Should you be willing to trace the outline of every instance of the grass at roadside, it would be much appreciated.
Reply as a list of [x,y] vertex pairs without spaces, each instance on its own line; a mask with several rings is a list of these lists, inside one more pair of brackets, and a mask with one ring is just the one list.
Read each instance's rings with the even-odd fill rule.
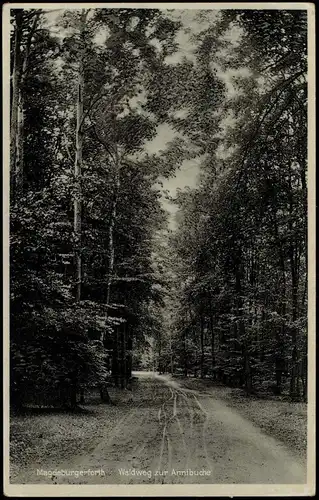
[[[152,404],[161,393],[146,391],[144,386],[138,382],[134,382],[132,392],[110,389],[110,395],[115,404],[111,405],[100,404],[98,394],[94,395],[88,400],[83,413],[71,413],[52,410],[48,412],[32,413],[11,416],[10,461],[10,479],[12,483],[26,483],[37,468],[52,470],[61,465],[73,464],[76,456],[89,457],[98,444],[113,431],[121,419],[130,413],[132,409],[138,408],[141,402],[147,407]],[[291,403],[277,399],[268,400],[245,397],[240,390],[214,385],[210,380],[188,379],[177,379],[180,384],[191,389],[199,390],[203,395],[220,400],[246,418],[254,423],[266,433],[284,443],[301,457],[306,455],[306,403]]]
[[300,456],[305,457],[307,452],[307,403],[293,403],[281,399],[277,397],[266,399],[245,396],[241,389],[235,389],[216,384],[209,380],[191,379],[182,379],[178,378],[177,381],[187,388],[209,392],[212,396],[222,400],[230,407],[236,409],[241,415],[254,423],[265,433],[279,440],[294,452]]
[[110,395],[115,405],[100,404],[97,394],[90,400],[82,413],[72,413],[55,410],[35,412],[28,411],[23,414],[11,416],[10,423],[10,482],[14,483],[27,481],[30,468],[51,470],[57,467],[62,461],[66,462],[83,451],[87,453],[96,447],[102,437],[114,428],[119,419],[123,417],[123,410],[126,406],[129,412],[132,402],[132,394],[128,391],[121,391],[110,388]]

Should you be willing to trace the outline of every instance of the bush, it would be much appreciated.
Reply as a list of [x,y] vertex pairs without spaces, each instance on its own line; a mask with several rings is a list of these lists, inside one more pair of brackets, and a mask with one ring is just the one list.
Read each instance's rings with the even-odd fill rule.
[[50,403],[54,405],[75,405],[77,392],[81,389],[105,382],[108,375],[104,351],[101,343],[92,341],[86,338],[72,340],[67,336],[40,335],[21,343],[11,343],[11,397],[13,406],[22,406],[29,403],[35,403],[42,406]]

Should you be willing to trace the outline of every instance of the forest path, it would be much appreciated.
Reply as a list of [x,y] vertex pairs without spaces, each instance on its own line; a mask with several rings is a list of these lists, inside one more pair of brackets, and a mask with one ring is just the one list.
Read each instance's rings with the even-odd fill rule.
[[[160,483],[261,484],[295,484],[306,483],[306,474],[304,466],[279,442],[261,432],[257,427],[212,395],[209,390],[201,391],[188,389],[169,377],[148,372],[137,373],[138,381],[132,395],[132,406],[123,408],[123,415],[106,435],[102,433],[100,442],[94,449],[62,464],[55,464],[55,469],[82,470],[94,470],[103,469],[105,475],[83,476],[78,478],[61,476],[50,479],[42,476],[35,477],[35,482],[62,484],[136,484],[145,483],[156,484]],[[109,407],[105,406],[105,417],[107,420]]]

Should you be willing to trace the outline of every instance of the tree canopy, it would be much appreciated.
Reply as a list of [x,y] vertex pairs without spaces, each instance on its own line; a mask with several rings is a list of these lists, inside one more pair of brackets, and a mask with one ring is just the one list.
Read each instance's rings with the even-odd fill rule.
[[[125,388],[131,375],[132,361],[138,365],[210,377],[245,388],[247,393],[271,389],[278,394],[287,389],[292,399],[306,398],[307,374],[307,13],[296,10],[238,10],[204,11],[193,13],[198,29],[192,33],[172,11],[153,9],[93,9],[61,10],[53,22],[42,9],[11,9],[11,78],[10,329],[12,397],[18,404],[33,387],[49,386],[60,392],[66,385],[73,387],[71,401],[74,406],[79,387],[104,384],[112,376],[114,382]],[[177,211],[174,230],[168,229],[169,214],[164,208],[162,182],[176,176],[184,161],[199,163],[198,185],[180,190],[171,200]],[[161,126],[170,127],[176,135],[157,153],[151,153],[146,145],[157,138]],[[188,55],[182,55],[180,36],[191,48]]]

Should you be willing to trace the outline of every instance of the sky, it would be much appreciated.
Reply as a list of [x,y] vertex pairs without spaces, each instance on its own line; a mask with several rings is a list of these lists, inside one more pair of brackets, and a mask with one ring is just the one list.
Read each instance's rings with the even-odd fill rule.
[[[175,10],[170,14],[173,18],[182,22],[184,27],[189,28],[189,34],[181,29],[177,35],[176,40],[179,45],[179,50],[167,59],[167,62],[174,64],[179,63],[184,56],[190,59],[194,58],[193,52],[194,46],[190,41],[190,35],[196,34],[205,27],[205,23],[200,23],[197,19],[198,15],[198,11],[192,10]],[[195,159],[196,160],[184,161],[181,167],[176,172],[174,177],[163,181],[163,190],[167,191],[173,198],[176,194],[177,188],[183,189],[187,186],[192,187],[196,186],[199,173],[199,161]],[[172,140],[175,134],[174,129],[166,125],[160,125],[157,136],[146,144],[146,148],[150,153],[154,153],[165,148],[166,143]],[[173,229],[175,225],[174,217],[176,210],[176,206],[163,197],[162,202],[163,208],[170,213],[169,222],[170,227]],[[214,16],[214,12],[212,12],[212,17]]]
[[[180,62],[183,57],[194,59],[193,51],[194,47],[190,40],[190,36],[199,32],[209,25],[206,19],[199,18],[200,10],[175,9],[168,14],[174,19],[181,21],[185,30],[183,29],[178,32],[176,40],[179,45],[179,49],[171,56],[167,60],[168,63],[173,64]],[[176,171],[174,177],[163,181],[163,191],[167,191],[173,198],[176,194],[177,188],[183,189],[188,186],[192,188],[196,186],[200,170],[199,159],[184,161],[180,168]],[[156,153],[161,150],[164,150],[167,143],[173,139],[175,135],[175,131],[168,125],[163,124],[159,126],[157,136],[152,140],[145,144],[146,150],[150,153]],[[176,206],[169,202],[163,195],[162,202],[163,208],[169,212],[169,225],[172,230],[175,226],[174,216],[176,211]],[[55,23],[62,10],[55,10],[47,13],[47,18],[55,34],[58,34]],[[225,73],[219,72],[219,76],[224,80],[229,94],[231,95],[234,91],[231,81],[232,74],[229,72]],[[210,10],[209,19],[210,24],[217,15],[218,11]],[[235,40],[237,35],[230,34]]]
[[[190,36],[198,33],[207,27],[214,19],[218,11],[210,11],[209,22],[204,19],[198,20],[200,10],[176,10],[170,14],[174,18],[181,21],[186,29],[186,33],[183,29],[179,31],[176,41],[179,43],[179,50],[166,60],[172,64],[180,62],[183,57],[194,59],[193,51],[194,47],[190,40]],[[196,186],[200,171],[200,158],[184,161],[182,165],[176,172],[174,177],[163,181],[163,190],[167,190],[173,198],[176,194],[177,188],[182,189],[186,187],[192,188]],[[170,141],[174,138],[175,133],[173,129],[167,125],[160,125],[157,136],[146,144],[146,148],[150,153],[154,153],[165,148],[166,143]],[[169,222],[170,229],[174,229],[175,225],[175,220],[176,206],[168,201],[163,196],[162,203],[164,208],[170,213]],[[222,78],[226,85],[227,93],[231,96],[235,91],[232,82],[233,73],[229,71],[224,73],[220,71],[216,74]],[[232,31],[229,36],[234,42],[238,37],[238,33]]]

